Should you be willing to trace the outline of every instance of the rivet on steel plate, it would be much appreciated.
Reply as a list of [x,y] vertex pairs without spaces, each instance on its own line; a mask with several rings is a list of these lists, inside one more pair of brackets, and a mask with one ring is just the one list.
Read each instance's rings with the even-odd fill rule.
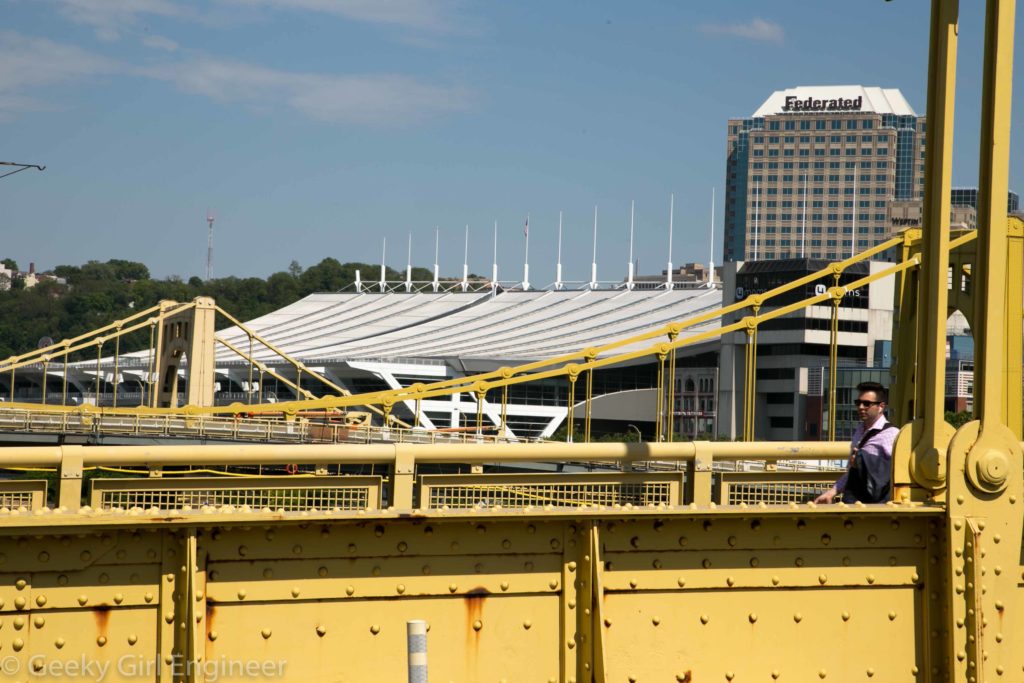
[[45,595],[38,595],[35,601],[37,606],[42,607],[47,604],[47,599]]
[[509,588],[509,584],[507,581],[503,581],[500,583],[500,587],[502,591],[507,591]]
[[291,594],[293,598],[298,598],[301,592],[298,587],[293,587],[291,590]]
[[349,585],[345,588],[346,595],[351,596],[354,594],[355,590],[353,586]]
[[130,645],[134,645],[137,643],[138,639],[137,635],[133,634],[130,634],[127,639],[127,641]]
[[57,638],[54,642],[54,646],[58,649],[62,649],[64,646],[66,642],[63,638]]
[[261,636],[265,639],[269,639],[270,638],[272,634],[272,630],[268,628],[263,628],[260,632]]
[[750,613],[748,616],[748,621],[749,619],[750,623],[755,623],[758,619],[758,617],[756,613]]
[[797,612],[798,613],[795,613],[793,618],[795,622],[799,623],[801,622],[803,617],[801,613]]
[[106,645],[108,639],[104,636],[99,636],[96,640],[98,646],[102,647]]
[[211,641],[215,641],[218,637],[218,632],[214,630],[211,630],[208,635],[209,640]]
[[326,633],[326,628],[322,625],[318,625],[315,630],[317,634],[319,637],[323,637]]
[[710,620],[708,615],[704,614],[703,613],[700,617],[700,621],[701,623],[706,625],[709,621]]
[[532,621],[530,620],[525,620],[523,623],[523,627],[525,630],[529,630],[532,626]]

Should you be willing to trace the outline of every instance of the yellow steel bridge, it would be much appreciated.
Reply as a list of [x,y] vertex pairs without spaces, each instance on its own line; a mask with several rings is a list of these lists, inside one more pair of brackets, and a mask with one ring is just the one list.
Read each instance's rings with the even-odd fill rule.
[[[294,681],[405,681],[501,681],[1024,681],[1024,459],[1022,455],[1022,223],[1006,216],[1014,14],[1013,0],[987,1],[978,231],[951,232],[948,227],[958,7],[956,0],[932,0],[926,186],[923,227],[778,289],[608,345],[479,375],[356,396],[318,376],[333,394],[315,397],[300,381],[310,369],[291,359],[296,402],[213,405],[213,366],[217,305],[209,299],[165,303],[92,333],[2,362],[0,375],[62,368],[87,353],[118,360],[123,336],[148,333],[146,405],[132,408],[66,405],[67,379],[59,383],[62,401],[37,404],[4,403],[0,430],[226,438],[231,444],[9,447],[0,452],[3,467],[41,476],[0,480],[0,670],[5,680],[208,681],[254,678]],[[753,442],[758,326],[811,305],[833,304],[830,415],[834,419],[838,306],[846,291],[887,276],[897,280],[893,421],[902,426],[893,458],[894,499],[882,505],[807,503],[836,477],[835,471],[796,471],[791,463],[845,459],[845,442]],[[743,442],[679,441],[666,414],[673,400],[676,349],[731,331],[747,335]],[[659,369],[655,443],[591,443],[593,371],[640,357],[654,357]],[[509,386],[556,378],[569,384],[568,425],[583,411],[583,443],[511,442],[483,429],[483,399],[499,403],[504,423]],[[943,420],[945,322],[952,309],[968,315],[976,342],[975,419],[956,431]],[[414,431],[395,417],[394,408],[457,392],[477,397],[476,428],[453,432]],[[841,287],[839,278],[852,264],[888,250],[900,255],[887,269]],[[274,345],[233,320],[247,334],[248,346],[230,345],[254,376],[277,372],[255,356],[253,347]],[[834,276],[835,287],[805,301],[779,306],[774,299],[824,275]],[[588,473],[524,474],[524,463],[601,464]],[[187,405],[175,406],[182,358],[187,357]],[[711,319],[723,319],[715,330],[680,334]],[[484,463],[503,466],[505,474],[483,473]],[[97,469],[121,475],[87,479]]]

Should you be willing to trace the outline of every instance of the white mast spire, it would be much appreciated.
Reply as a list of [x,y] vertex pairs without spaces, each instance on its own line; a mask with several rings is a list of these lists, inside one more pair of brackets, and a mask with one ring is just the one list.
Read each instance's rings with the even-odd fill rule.
[[439,259],[439,227],[435,225],[435,253],[432,288],[435,293],[439,290],[439,267],[438,263]]
[[461,283],[461,290],[465,293],[468,289],[468,250],[469,230],[469,226],[467,223],[465,230],[464,262],[463,267],[463,275]]
[[411,259],[411,247],[412,235],[410,231],[408,238],[407,259],[406,279],[405,288],[407,293],[411,292],[412,288]]
[[598,208],[595,204],[594,212],[593,235],[593,250],[590,287],[592,290],[597,288],[597,266],[596,262],[597,246],[597,232]]
[[493,253],[491,285],[492,293],[495,293],[498,286],[498,275],[497,252],[498,224],[496,220],[494,221],[493,242]]
[[712,189],[711,213],[710,230],[710,247],[709,258],[708,281],[708,287],[713,287],[714,281],[714,246],[715,224],[714,215],[715,217],[715,186]]
[[673,290],[673,271],[672,254],[673,232],[674,204],[674,192],[670,196],[669,238],[668,251],[668,257],[666,281],[666,289]]
[[561,256],[562,238],[563,216],[562,212],[560,209],[559,214],[558,241],[556,271],[555,289],[560,291],[563,287],[562,282],[562,269]]
[[355,289],[356,293],[361,293],[362,289],[361,276],[360,270],[358,268],[355,272]]
[[635,200],[631,200],[630,234],[629,243],[629,260],[627,272],[627,282],[626,287],[629,291],[633,289],[634,267],[633,257],[634,249],[633,251],[634,230]]
[[523,291],[530,289],[529,274],[529,213],[528,213],[524,227],[525,245],[524,268],[524,272],[522,284]]
[[385,273],[386,251],[386,237],[383,238],[382,257],[380,272],[379,288],[381,293],[384,293],[386,289]]

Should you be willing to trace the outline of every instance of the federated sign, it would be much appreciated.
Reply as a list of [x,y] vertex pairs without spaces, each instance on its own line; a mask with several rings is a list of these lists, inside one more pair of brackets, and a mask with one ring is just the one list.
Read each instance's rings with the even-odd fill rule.
[[783,111],[861,111],[863,104],[863,97],[847,98],[819,99],[811,97],[801,98],[794,96],[786,96]]

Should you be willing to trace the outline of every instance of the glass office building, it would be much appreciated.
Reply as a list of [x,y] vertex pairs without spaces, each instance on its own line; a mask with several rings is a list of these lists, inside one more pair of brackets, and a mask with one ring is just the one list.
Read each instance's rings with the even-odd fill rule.
[[923,195],[925,144],[925,118],[917,116],[898,89],[857,86],[805,86],[774,92],[751,116],[728,120],[725,215],[724,261],[772,260],[794,258],[842,259],[888,239],[895,230],[889,214],[893,200],[919,200]]

